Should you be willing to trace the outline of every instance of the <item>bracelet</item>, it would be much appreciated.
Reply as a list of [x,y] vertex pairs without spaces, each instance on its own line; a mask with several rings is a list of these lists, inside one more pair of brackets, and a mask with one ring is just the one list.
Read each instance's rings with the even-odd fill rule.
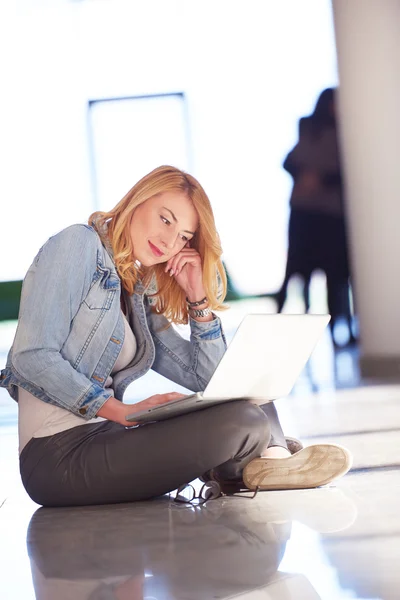
[[204,297],[202,300],[194,302],[189,301],[189,300],[186,296],[186,301],[189,307],[196,307],[201,305],[207,302],[208,301],[207,297]]
[[212,313],[211,309],[208,307],[201,309],[190,309],[189,313],[191,314],[189,315],[195,318],[198,317],[207,317],[211,315]]

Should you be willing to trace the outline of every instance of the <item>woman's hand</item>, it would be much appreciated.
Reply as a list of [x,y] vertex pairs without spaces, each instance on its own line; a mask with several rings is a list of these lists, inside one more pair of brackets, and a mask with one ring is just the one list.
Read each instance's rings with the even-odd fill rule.
[[180,393],[174,392],[170,392],[172,393],[158,394],[154,395],[140,402],[134,404],[129,405],[123,404],[124,412],[124,416],[120,423],[126,426],[133,426],[139,424],[136,422],[126,420],[126,417],[130,414],[143,411],[158,405],[162,405],[177,399],[185,397],[185,395]]
[[205,297],[205,292],[203,284],[203,275],[201,258],[197,250],[190,247],[190,242],[187,242],[186,246],[177,254],[166,263],[165,272],[169,272],[171,276],[174,276],[178,284],[184,291],[187,297],[191,301],[198,301]]
[[160,394],[156,394],[140,402],[133,405],[125,404],[113,397],[110,397],[103,405],[97,413],[98,416],[102,417],[125,426],[132,426],[138,424],[135,422],[127,421],[126,418],[129,414],[142,411],[157,405],[161,405],[185,396],[183,394],[172,392],[173,393]]

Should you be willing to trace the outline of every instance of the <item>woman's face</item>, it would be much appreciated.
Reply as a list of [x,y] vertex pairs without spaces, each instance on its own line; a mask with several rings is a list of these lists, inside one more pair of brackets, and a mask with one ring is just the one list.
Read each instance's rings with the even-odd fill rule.
[[191,201],[184,192],[167,192],[154,196],[136,208],[133,214],[130,227],[130,232],[134,250],[134,258],[146,267],[165,262],[182,250],[187,243],[192,239],[199,223],[198,215]]

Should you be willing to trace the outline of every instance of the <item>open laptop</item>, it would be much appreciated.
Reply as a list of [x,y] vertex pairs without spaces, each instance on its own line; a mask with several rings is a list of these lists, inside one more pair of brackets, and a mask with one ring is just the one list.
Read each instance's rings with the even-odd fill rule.
[[138,412],[134,412],[134,405],[127,421],[142,423],[159,421],[212,406],[224,402],[240,399],[246,399],[258,405],[276,400],[289,394],[330,319],[330,315],[249,314],[243,319],[226,351],[204,391],[186,396],[182,398]]

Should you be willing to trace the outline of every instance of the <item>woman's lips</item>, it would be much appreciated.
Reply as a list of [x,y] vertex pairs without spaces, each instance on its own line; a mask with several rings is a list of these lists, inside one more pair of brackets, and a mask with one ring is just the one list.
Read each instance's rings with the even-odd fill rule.
[[160,257],[164,255],[165,254],[149,241],[149,245],[152,251],[155,256]]

